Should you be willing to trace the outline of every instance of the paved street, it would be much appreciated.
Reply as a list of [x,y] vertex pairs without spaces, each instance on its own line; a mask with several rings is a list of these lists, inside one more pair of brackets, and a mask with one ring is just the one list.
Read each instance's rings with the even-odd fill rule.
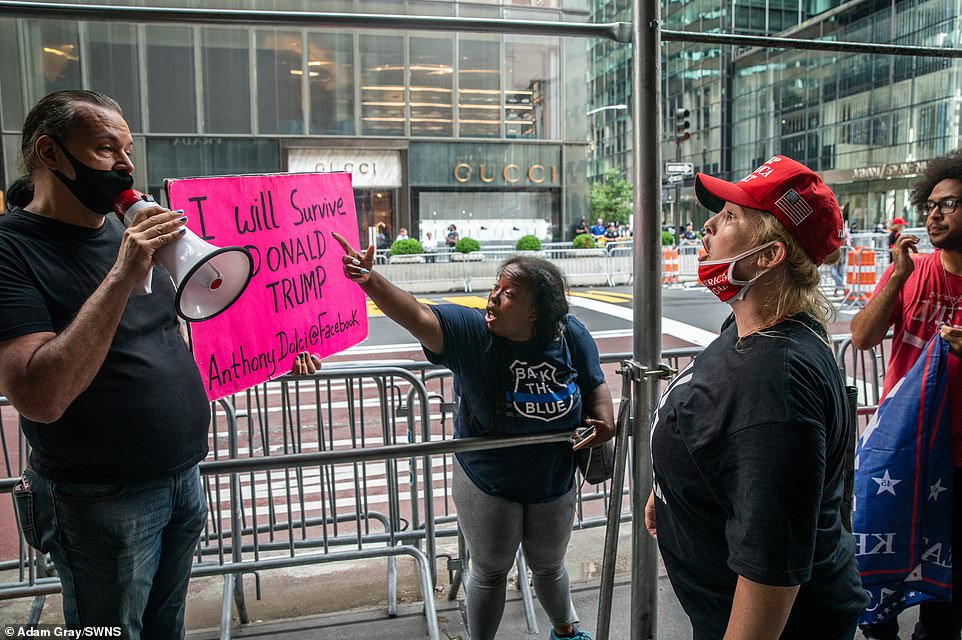
[[[711,341],[730,311],[730,307],[714,298],[707,290],[699,286],[662,289],[662,345],[664,349],[706,345]],[[632,348],[632,288],[628,286],[610,287],[580,287],[571,289],[569,300],[571,312],[585,324],[596,340],[602,353],[630,352]],[[369,337],[362,343],[330,360],[334,362],[345,360],[423,360],[420,349],[408,333],[386,317],[369,301]],[[467,293],[453,293],[422,295],[418,299],[429,304],[453,303],[482,309],[486,301],[486,292]],[[842,309],[832,330],[837,333],[848,333],[853,309]]]

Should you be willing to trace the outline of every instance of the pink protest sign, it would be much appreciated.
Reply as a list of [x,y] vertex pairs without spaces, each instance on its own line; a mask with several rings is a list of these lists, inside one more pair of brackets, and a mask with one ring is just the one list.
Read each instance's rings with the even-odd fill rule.
[[342,249],[330,234],[335,231],[357,246],[358,231],[350,173],[303,173],[174,179],[165,183],[171,209],[184,209],[188,227],[207,242],[220,247],[235,245],[248,248],[254,260],[253,276],[245,292],[228,310],[206,321],[191,323],[192,350],[210,399],[214,400],[289,372],[297,353],[304,350],[326,357],[365,340],[368,332],[365,297],[359,287],[342,276]]

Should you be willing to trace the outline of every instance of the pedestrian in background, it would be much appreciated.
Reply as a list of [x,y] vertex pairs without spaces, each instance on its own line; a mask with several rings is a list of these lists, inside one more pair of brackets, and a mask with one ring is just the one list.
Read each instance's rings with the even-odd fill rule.
[[[951,353],[947,365],[950,392],[948,397],[952,439],[954,474],[954,501],[952,531],[952,547],[962,550],[962,400],[962,292],[962,150],[956,150],[946,156],[928,161],[924,172],[915,185],[910,197],[913,205],[925,218],[926,229],[935,252],[914,256],[919,237],[903,233],[895,240],[892,250],[892,262],[883,274],[869,302],[851,321],[852,344],[859,349],[873,348],[884,340],[889,328],[893,327],[892,344],[881,397],[886,397],[897,383],[905,376],[922,353],[924,347],[938,330],[950,343]],[[953,564],[952,603],[924,603],[920,605],[919,620],[912,635],[913,640],[957,640],[962,629],[962,567]],[[866,637],[882,640],[896,640],[898,636],[898,620],[894,617],[884,622],[861,627]]]
[[889,261],[893,263],[893,249],[898,239],[906,225],[906,221],[901,217],[895,217],[890,224],[887,230],[888,234],[887,241],[887,246],[889,250]]
[[447,229],[447,233],[445,238],[445,242],[446,246],[449,250],[453,250],[457,244],[459,238],[459,234],[455,225],[454,224],[450,224]]
[[735,184],[702,174],[696,175],[695,192],[700,202],[715,214],[705,225],[705,256],[699,264],[699,279],[733,310],[720,333],[669,385],[654,415],[651,442],[655,486],[645,511],[646,527],[655,535],[674,591],[693,624],[694,640],[759,638],[850,640],[868,599],[862,590],[854,554],[854,538],[843,526],[841,511],[849,413],[844,383],[835,361],[827,327],[835,310],[819,289],[818,265],[836,259],[843,222],[833,194],[814,172],[785,156],[776,156]]
[[436,241],[433,236],[432,232],[428,231],[425,235],[425,239],[423,243],[423,247],[425,254],[425,259],[427,263],[433,263],[435,262],[437,246],[436,245]]
[[175,312],[174,287],[167,273],[155,267],[150,296],[130,296],[149,271],[155,251],[178,240],[185,231],[183,214],[154,206],[137,213],[126,230],[112,212],[114,198],[133,185],[132,138],[117,102],[100,93],[76,90],[51,93],[33,106],[22,127],[21,160],[32,181],[32,193],[18,195],[16,207],[0,221],[0,388],[20,415],[20,426],[31,447],[30,458],[14,491],[19,523],[27,543],[51,557],[61,582],[64,620],[69,627],[122,626],[125,639],[169,639],[184,638],[184,608],[193,553],[207,518],[207,507],[197,464],[207,455],[210,408],[200,376],[184,340]]
[[583,215],[578,222],[572,225],[572,229],[571,234],[572,239],[580,235],[587,234],[589,233],[589,228],[586,222],[586,219]]
[[839,259],[830,267],[830,273],[834,283],[834,294],[838,295],[845,292],[846,284],[847,258],[849,249],[851,251],[852,243],[851,232],[849,227],[848,220],[844,218],[843,223],[843,236],[841,245]]
[[[583,423],[595,428],[594,446],[614,436],[614,416],[611,396],[605,382],[596,345],[583,325],[568,313],[564,275],[552,262],[529,256],[513,256],[502,265],[484,311],[450,304],[431,306],[423,304],[373,270],[372,247],[360,254],[339,235],[333,234],[345,251],[344,271],[387,316],[409,331],[422,345],[429,361],[450,368],[461,401],[455,421],[455,437],[522,435],[572,430]],[[552,623],[551,640],[566,638],[587,640],[591,637],[576,627],[578,616],[573,607],[564,560],[574,518],[576,501],[575,456],[570,442],[561,442],[458,453],[455,457],[452,491],[460,525],[471,556],[470,576],[465,586],[469,636],[474,640],[492,640],[497,633],[505,603],[507,576],[513,565],[519,545],[523,547],[538,598]]]

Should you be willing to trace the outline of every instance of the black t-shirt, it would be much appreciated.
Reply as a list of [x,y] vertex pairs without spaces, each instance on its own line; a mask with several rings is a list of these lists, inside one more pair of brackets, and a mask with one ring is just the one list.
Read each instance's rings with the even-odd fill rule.
[[[438,318],[444,335],[444,354],[424,351],[430,362],[447,366],[454,375],[454,389],[461,399],[455,422],[455,437],[494,435],[525,435],[572,429],[581,422],[583,396],[605,382],[596,345],[583,324],[570,315],[564,319],[568,330],[541,350],[528,343],[511,343],[513,361],[509,364],[511,387],[505,391],[504,416],[498,416],[484,401],[483,386],[489,383],[479,362],[492,339],[483,318],[483,311],[448,304],[431,307]],[[458,458],[467,475],[484,492],[520,503],[539,503],[555,499],[570,491],[575,471],[575,457],[569,441],[458,453]]]
[[653,418],[652,445],[658,542],[672,586],[693,624],[695,640],[722,638],[728,624],[738,575],[771,586],[801,585],[782,637],[786,639],[836,638],[853,623],[867,604],[854,559],[854,538],[842,528],[839,508],[842,495],[847,407],[844,385],[830,349],[813,333],[822,331],[808,316],[797,316],[739,342],[735,323],[729,318],[720,335],[669,385]]
[[[155,266],[151,295],[130,297],[104,363],[88,387],[73,402],[59,420],[48,425],[21,418],[21,427],[32,448],[30,463],[38,473],[50,479],[80,482],[130,482],[168,476],[191,466],[206,457],[210,409],[197,367],[182,337],[174,308],[174,288],[166,271]],[[99,229],[88,229],[18,210],[0,218],[0,341],[38,332],[62,332],[103,280],[117,258],[123,227],[110,215]]]

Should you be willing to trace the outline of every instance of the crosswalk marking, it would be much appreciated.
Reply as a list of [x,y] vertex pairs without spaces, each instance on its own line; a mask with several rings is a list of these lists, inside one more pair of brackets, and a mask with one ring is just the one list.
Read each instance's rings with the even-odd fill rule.
[[[670,335],[695,345],[706,346],[716,338],[718,334],[662,316],[662,334]],[[569,300],[572,306],[577,306],[627,320],[633,321],[633,309],[596,300],[578,297],[573,297]]]

